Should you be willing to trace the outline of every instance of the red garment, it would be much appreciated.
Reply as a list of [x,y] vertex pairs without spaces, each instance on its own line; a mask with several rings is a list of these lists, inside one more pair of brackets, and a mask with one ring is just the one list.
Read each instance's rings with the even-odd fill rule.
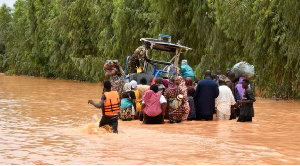
[[162,110],[160,102],[161,93],[159,92],[155,93],[155,92],[151,90],[148,90],[144,93],[143,100],[145,104],[145,107],[143,111],[149,116],[153,117],[158,115],[162,113]]
[[151,85],[154,85],[155,84],[155,80],[156,80],[154,77],[151,83]]
[[189,77],[187,77],[185,83],[186,86],[188,90],[188,95],[193,96],[194,96],[195,90],[194,88],[192,79]]

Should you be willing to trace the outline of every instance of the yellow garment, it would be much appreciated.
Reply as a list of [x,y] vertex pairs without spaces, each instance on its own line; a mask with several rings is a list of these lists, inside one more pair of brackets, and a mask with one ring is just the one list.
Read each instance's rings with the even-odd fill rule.
[[137,68],[137,73],[141,73],[142,72],[142,68],[140,67]]
[[139,95],[139,91],[137,90],[131,90],[135,93],[136,99],[136,108],[137,110],[135,114],[137,115],[137,112],[140,112],[142,108],[141,103],[140,96]]

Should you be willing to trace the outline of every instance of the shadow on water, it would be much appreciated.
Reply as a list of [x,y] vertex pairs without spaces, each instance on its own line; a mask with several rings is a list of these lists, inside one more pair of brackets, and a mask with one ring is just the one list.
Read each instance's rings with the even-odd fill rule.
[[101,115],[101,111],[86,103],[89,98],[99,103],[103,86],[99,83],[90,83],[73,81],[48,79],[22,76],[8,76],[0,75],[0,155],[0,164],[135,164],[299,164],[300,158],[299,151],[300,147],[299,140],[300,101],[278,101],[266,99],[258,99],[255,103],[255,117],[252,123],[238,123],[234,120],[228,121],[218,121],[214,116],[214,121],[210,122],[202,121],[193,121],[177,124],[151,125],[143,125],[139,121],[119,122],[119,134],[112,134],[110,128],[97,128]]

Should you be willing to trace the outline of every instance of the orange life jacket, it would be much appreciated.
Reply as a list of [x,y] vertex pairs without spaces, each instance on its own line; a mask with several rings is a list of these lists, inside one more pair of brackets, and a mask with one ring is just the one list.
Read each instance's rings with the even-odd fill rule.
[[105,92],[104,94],[106,98],[104,105],[105,116],[106,115],[117,115],[120,111],[120,102],[119,95],[117,91],[113,91],[109,92]]

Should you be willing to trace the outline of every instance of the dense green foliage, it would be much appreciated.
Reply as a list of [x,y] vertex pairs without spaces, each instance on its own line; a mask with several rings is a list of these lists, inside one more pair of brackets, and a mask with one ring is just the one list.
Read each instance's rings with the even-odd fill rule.
[[[13,10],[4,5],[0,8],[0,71],[9,74],[17,74],[91,81],[98,81],[104,79],[102,67],[105,59],[118,59],[124,68],[126,56],[130,55],[137,47],[143,44],[138,40],[143,37],[157,38],[159,33],[171,35],[174,42],[179,42],[194,49],[182,55],[195,70],[198,78],[202,78],[202,74],[207,68],[214,71],[218,68],[224,69],[240,61],[247,61],[255,66],[256,75],[252,80],[256,87],[267,96],[274,97],[286,97],[300,99],[300,93],[299,87],[300,81],[300,1],[294,0],[289,1],[279,0],[192,0],[188,1],[182,0],[91,0],[87,1],[79,0],[17,0]],[[153,51],[150,56],[161,60],[169,58],[169,54]]]

